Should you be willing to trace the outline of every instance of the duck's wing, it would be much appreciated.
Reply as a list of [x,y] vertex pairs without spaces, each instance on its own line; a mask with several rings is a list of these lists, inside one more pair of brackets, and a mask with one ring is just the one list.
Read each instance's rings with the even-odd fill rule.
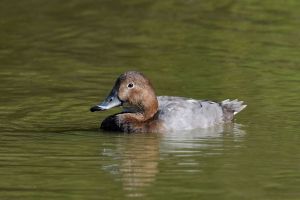
[[199,128],[205,128],[223,122],[223,114],[222,105],[218,103],[212,101],[204,100],[197,100],[181,97],[164,96],[160,96],[156,99],[158,99],[159,105],[159,118],[165,122],[167,129],[172,130],[183,130]]

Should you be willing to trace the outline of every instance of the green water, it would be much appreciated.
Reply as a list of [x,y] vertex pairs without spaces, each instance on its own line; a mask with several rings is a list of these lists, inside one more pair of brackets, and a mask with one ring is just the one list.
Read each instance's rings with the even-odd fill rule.
[[[0,199],[49,199],[53,200],[78,199],[216,199],[300,200],[300,11],[300,2],[296,0],[198,1],[151,1],[141,0],[119,1],[72,0],[64,1],[29,0],[25,1],[1,0],[0,17]],[[120,110],[98,113],[90,113],[88,108],[102,100],[108,93],[117,76],[127,70],[143,71],[152,81],[158,95],[184,96],[199,99],[223,100],[229,98],[239,98],[247,103],[248,107],[238,115],[235,122],[226,126],[173,134],[112,134],[102,132],[96,128],[104,117]]]

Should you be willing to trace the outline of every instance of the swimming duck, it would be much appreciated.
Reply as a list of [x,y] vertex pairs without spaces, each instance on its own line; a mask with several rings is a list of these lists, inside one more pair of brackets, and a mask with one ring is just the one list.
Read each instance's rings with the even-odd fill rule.
[[197,100],[183,97],[165,96],[156,96],[153,88],[150,82],[142,73],[134,71],[128,71],[118,77],[111,91],[104,101],[100,104],[92,107],[90,110],[91,112],[102,111],[115,107],[122,106],[124,110],[122,112],[109,116],[102,122],[100,128],[107,131],[114,131],[131,133],[132,132],[155,132],[159,133],[193,129],[200,128],[207,128],[216,125],[232,121],[234,115],[244,109],[247,105],[243,105],[243,101],[234,100],[230,101],[229,99],[223,101],[219,103],[207,100]]

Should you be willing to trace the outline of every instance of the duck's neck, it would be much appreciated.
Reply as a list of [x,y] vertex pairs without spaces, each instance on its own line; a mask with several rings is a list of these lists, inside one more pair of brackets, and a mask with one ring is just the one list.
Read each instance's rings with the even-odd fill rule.
[[158,110],[158,102],[156,97],[155,97],[151,99],[147,99],[147,101],[144,101],[143,104],[139,104],[139,106],[134,107],[128,106],[130,107],[125,108],[125,113],[122,114],[122,120],[129,122],[144,122],[154,117]]

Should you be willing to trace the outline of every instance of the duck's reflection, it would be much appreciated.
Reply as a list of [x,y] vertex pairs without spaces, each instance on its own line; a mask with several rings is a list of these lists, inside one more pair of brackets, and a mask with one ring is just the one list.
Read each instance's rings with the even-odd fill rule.
[[[192,152],[198,151],[199,152],[204,149],[215,148],[220,149],[224,144],[223,142],[225,135],[230,135],[231,140],[242,140],[245,133],[241,128],[241,125],[232,123],[220,126],[216,126],[212,128],[181,132],[176,132],[164,134],[140,134],[122,135],[118,138],[115,150],[109,149],[103,150],[103,155],[110,157],[110,162],[104,169],[115,175],[122,181],[123,188],[127,196],[144,196],[144,192],[156,179],[156,177],[159,172],[159,167],[158,167],[160,159],[167,160],[169,154],[175,154],[175,156],[179,154],[187,156]],[[178,162],[185,162],[179,158]],[[216,141],[212,143],[213,139]]]
[[143,188],[148,186],[155,181],[156,174],[158,173],[159,148],[159,137],[156,135],[134,135],[126,138],[126,143],[123,150],[123,157],[120,166],[120,171],[122,174],[122,179],[124,190],[129,191],[127,195],[134,196],[141,196]]
[[189,131],[185,131],[169,133],[164,135],[161,139],[160,146],[161,152],[169,151],[172,149],[176,150],[185,149],[192,149],[196,150],[203,149],[210,147],[218,146],[223,145],[223,141],[225,136],[229,136],[229,138],[235,141],[242,140],[244,135],[246,134],[244,130],[242,130],[242,125],[234,123],[225,124],[216,126],[205,129],[197,129]]
[[159,150],[160,136],[155,134],[126,134],[118,137],[116,150],[111,150],[105,149],[103,152],[104,155],[112,158],[111,161],[115,162],[103,167],[108,171],[116,175],[116,177],[120,178],[122,182],[124,191],[125,191],[127,196],[143,196],[143,190],[152,184],[155,180],[156,175],[158,172]]

